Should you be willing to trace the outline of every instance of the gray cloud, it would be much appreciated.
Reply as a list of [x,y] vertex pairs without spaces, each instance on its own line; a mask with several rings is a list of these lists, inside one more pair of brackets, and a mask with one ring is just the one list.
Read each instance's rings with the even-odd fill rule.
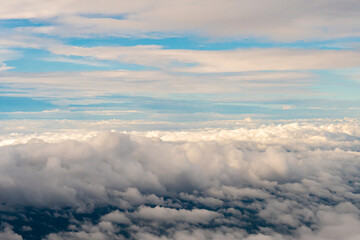
[[0,227],[0,239],[13,240],[23,240],[23,239],[20,235],[15,233],[12,229],[12,226],[7,224],[2,224]]

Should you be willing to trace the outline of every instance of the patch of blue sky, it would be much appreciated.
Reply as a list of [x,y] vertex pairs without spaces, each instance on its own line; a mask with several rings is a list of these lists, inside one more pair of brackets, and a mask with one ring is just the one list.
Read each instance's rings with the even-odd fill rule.
[[225,100],[221,100],[221,95],[214,98],[205,98],[204,95],[201,99],[195,97],[181,100],[181,99],[163,100],[150,100],[135,101],[142,103],[138,107],[163,113],[167,112],[172,113],[217,113],[225,115],[244,114],[253,114],[261,116],[267,116],[272,119],[281,118],[288,119],[305,118],[303,117],[312,118],[317,115],[320,117],[333,118],[339,116],[360,117],[360,111],[354,111],[360,105],[360,101],[350,97],[349,100],[336,100],[329,98],[320,99],[313,96],[306,97],[302,94],[301,97],[278,100],[261,100],[253,101],[249,100],[245,101],[240,100],[229,102]]
[[35,27],[46,26],[50,25],[50,22],[45,20],[33,19],[1,19],[0,22],[0,27],[5,28],[9,28],[26,27]]
[[345,38],[340,38],[324,41],[320,41],[315,44],[314,43],[315,47],[322,49],[330,49],[337,50],[352,49],[359,48],[360,46],[360,37],[347,37]]
[[36,90],[34,88],[24,87],[22,87],[20,88],[17,83],[0,83],[0,97],[28,97],[28,93]]
[[337,110],[349,108],[348,109],[356,108],[360,106],[360,100],[336,100],[329,98],[317,99],[319,98],[312,98],[310,99],[287,99],[271,101],[267,101],[266,104],[269,105],[275,105],[282,106],[286,105],[303,108],[308,109],[325,109],[323,110],[332,109],[339,109]]
[[[189,99],[182,100],[178,99],[137,96],[117,95],[119,96],[101,97],[95,98],[98,100],[103,100],[105,103],[91,104],[73,104],[66,106],[58,106],[45,99],[37,99],[25,97],[14,97],[0,96],[0,119],[63,119],[86,120],[102,120],[113,119],[134,120],[138,119],[163,120],[185,122],[221,119],[230,119],[236,116],[243,116],[248,115],[253,118],[274,119],[290,119],[319,117],[332,118],[338,118],[339,116],[356,117],[360,117],[360,111],[356,111],[357,106],[356,103],[347,101],[325,100],[293,100],[254,102],[238,102],[228,103],[210,100],[200,100],[196,101]],[[295,106],[291,108],[283,108],[280,106],[289,104]],[[64,111],[41,112],[45,110],[54,110],[59,109]],[[30,114],[16,114],[16,112],[30,112]],[[76,102],[77,99],[68,99]]]
[[55,108],[56,106],[49,101],[47,100],[42,100],[26,97],[18,97],[0,96],[0,112],[15,112],[19,111],[26,112],[38,111],[49,110]]
[[297,41],[288,43],[271,41],[272,40],[250,38],[244,39],[209,39],[188,35],[189,36],[159,38],[155,39],[147,38],[141,38],[109,37],[74,38],[70,38],[62,39],[65,44],[86,47],[109,46],[124,46],[147,45],[157,45],[161,46],[165,49],[179,49],[202,50],[225,50],[257,48],[288,48],[311,49],[337,49],[352,48],[357,42],[360,43],[360,38],[354,38],[356,37],[319,41]]
[[293,109],[283,109],[273,110],[271,113],[264,117],[261,118],[265,119],[269,119],[273,120],[280,119],[292,120],[299,119],[303,119],[324,118],[335,119],[347,117],[352,118],[356,118],[360,117],[360,112],[347,109],[340,109],[318,108],[295,108]]
[[356,76],[355,73],[358,72],[360,76],[360,68],[351,68],[353,69],[333,70],[317,70],[311,71],[316,74],[319,80],[312,88],[316,89],[318,91],[324,93],[317,96],[320,98],[330,98],[334,100],[341,100],[360,101],[359,88],[360,90],[360,79],[356,80]]
[[64,43],[70,45],[86,47],[109,46],[124,46],[147,45],[157,45],[161,46],[165,49],[182,49],[205,50],[225,50],[237,48],[241,47],[262,46],[262,47],[267,46],[268,43],[259,43],[255,41],[227,41],[211,42],[204,39],[191,36],[185,37],[179,37],[153,38],[141,38],[107,37],[78,38],[73,38],[63,39]]
[[170,114],[179,113],[189,114],[194,113],[209,113],[232,114],[259,113],[267,112],[268,106],[259,106],[259,104],[249,104],[238,102],[239,103],[234,102],[230,104],[224,102],[214,101],[210,99],[199,99],[195,100],[190,98],[188,99],[159,98],[155,97],[143,96],[119,95],[104,97],[97,98],[105,101],[103,103],[84,105],[69,105],[70,108],[75,108],[79,109],[84,108],[88,109],[95,108],[100,108],[114,110],[128,110],[149,111],[155,113],[172,113]]
[[278,43],[261,41],[254,39],[232,40],[221,40],[215,41],[194,36],[183,36],[181,37],[151,38],[142,38],[108,37],[77,38],[72,38],[62,39],[64,43],[70,45],[86,47],[109,46],[124,46],[147,45],[157,45],[161,46],[165,49],[180,49],[203,50],[228,50],[240,48],[269,48],[276,45]]
[[45,50],[37,49],[14,49],[21,52],[21,57],[11,60],[6,61],[7,65],[14,68],[7,71],[20,72],[52,72],[65,71],[69,72],[78,71],[110,70],[116,70],[120,69],[137,71],[144,70],[152,70],[144,66],[134,64],[130,64],[122,63],[115,61],[110,61],[106,60],[102,61],[82,57],[54,55]]
[[87,112],[81,112],[53,113],[48,113],[38,112],[30,114],[22,113],[23,114],[3,113],[0,112],[0,120],[9,120],[14,119],[19,120],[26,119],[30,119],[37,120],[35,119],[48,120],[57,120],[61,119],[74,120],[87,120],[91,121],[96,120],[94,121],[109,120],[115,119],[124,120],[141,120],[149,116],[145,114],[136,114],[132,113],[120,114],[112,114],[114,115],[108,114],[104,115],[104,114],[100,112],[97,114],[93,113],[92,115]]

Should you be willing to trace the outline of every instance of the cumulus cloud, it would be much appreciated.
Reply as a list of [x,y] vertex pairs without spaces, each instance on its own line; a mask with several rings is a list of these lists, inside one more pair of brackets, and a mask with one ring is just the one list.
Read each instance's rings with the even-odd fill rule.
[[[42,227],[47,230],[40,236],[46,239],[122,239],[126,238],[149,239],[329,239],[355,239],[359,236],[360,212],[359,199],[359,164],[360,130],[358,122],[349,120],[340,122],[318,123],[305,122],[230,129],[211,129],[199,131],[141,132],[127,134],[116,132],[94,133],[85,137],[74,136],[53,141],[52,137],[34,138],[25,143],[10,142],[0,148],[1,161],[0,180],[1,221],[15,227],[4,227],[2,233],[16,237],[32,233],[36,226],[33,219],[40,217],[51,219]],[[62,219],[63,224],[51,225],[54,218]],[[13,209],[21,209],[15,215]],[[47,209],[45,214],[42,209]]]

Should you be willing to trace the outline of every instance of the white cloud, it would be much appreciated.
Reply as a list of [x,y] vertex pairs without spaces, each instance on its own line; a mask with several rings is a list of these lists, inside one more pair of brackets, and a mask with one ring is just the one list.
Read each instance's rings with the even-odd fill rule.
[[[224,239],[228,238],[269,239],[326,239],[332,235],[337,238],[350,239],[358,237],[358,229],[360,209],[358,205],[360,197],[358,193],[359,171],[359,145],[360,129],[358,121],[347,119],[342,121],[327,121],[290,123],[254,126],[247,120],[248,126],[234,129],[211,129],[195,131],[147,132],[119,133],[115,131],[102,133],[98,132],[73,135],[68,132],[62,133],[69,138],[56,139],[59,133],[44,133],[35,138],[20,144],[15,139],[30,139],[25,135],[13,135],[10,142],[0,148],[0,185],[2,208],[5,212],[22,207],[66,209],[62,211],[73,211],[90,213],[101,206],[111,206],[111,211],[105,212],[92,221],[84,219],[72,220],[76,224],[69,233],[65,228],[61,232],[48,235],[48,239],[77,239],[86,238],[121,239],[123,232],[135,237],[145,236],[151,238],[185,238]],[[254,224],[259,227],[248,232],[250,224]]]

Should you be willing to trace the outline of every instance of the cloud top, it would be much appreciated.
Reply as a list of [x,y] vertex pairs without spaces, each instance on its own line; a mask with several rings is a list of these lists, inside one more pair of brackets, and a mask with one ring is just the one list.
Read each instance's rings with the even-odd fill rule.
[[[66,215],[67,227],[42,235],[47,239],[120,239],[128,237],[147,239],[196,239],[287,239],[326,239],[331,236],[343,239],[351,239],[358,236],[359,214],[359,159],[360,135],[358,122],[336,122],[317,125],[309,123],[292,123],[280,125],[263,125],[255,128],[217,129],[192,132],[147,132],[127,134],[112,132],[97,133],[92,137],[54,142],[35,138],[23,144],[0,146],[1,160],[0,197],[4,214],[1,221],[14,226],[14,230],[4,226],[2,234],[19,234],[16,224],[8,218],[13,208],[56,209]],[[90,218],[82,218],[80,214],[89,214]],[[57,214],[49,212],[52,218]]]

